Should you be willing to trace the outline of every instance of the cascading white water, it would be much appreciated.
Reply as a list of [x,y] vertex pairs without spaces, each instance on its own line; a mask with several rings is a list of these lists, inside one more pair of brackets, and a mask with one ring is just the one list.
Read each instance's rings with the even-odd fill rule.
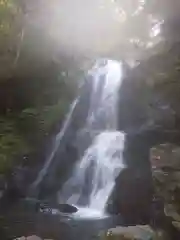
[[87,119],[86,127],[89,131],[92,130],[102,130],[109,129],[115,130],[117,127],[117,101],[119,86],[121,82],[122,72],[122,68],[121,63],[111,60],[104,60],[103,66],[100,65],[98,60],[91,73],[92,75],[93,86],[93,90],[90,109],[89,108],[89,113]]
[[78,206],[79,211],[75,215],[79,217],[100,217],[104,215],[105,207],[108,199],[111,193],[115,183],[115,179],[124,166],[122,155],[124,144],[124,134],[117,131],[117,104],[118,92],[122,79],[122,68],[121,63],[111,60],[104,60],[102,65],[102,61],[97,61],[97,63],[90,73],[93,83],[93,91],[91,97],[91,102],[87,119],[84,128],[79,131],[79,140],[78,138],[79,145],[83,145],[84,140],[89,136],[92,141],[89,146],[84,152],[84,154],[75,167],[72,177],[64,184],[63,190],[59,192],[59,201],[64,202]]

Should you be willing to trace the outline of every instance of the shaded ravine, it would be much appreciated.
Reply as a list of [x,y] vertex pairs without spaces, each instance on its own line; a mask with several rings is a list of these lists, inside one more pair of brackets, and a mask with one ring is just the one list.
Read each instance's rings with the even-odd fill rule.
[[47,174],[55,155],[67,130],[71,121],[71,118],[74,110],[78,102],[78,98],[76,99],[75,99],[70,108],[70,110],[68,114],[67,115],[62,128],[60,132],[56,135],[55,140],[54,146],[52,152],[51,151],[50,155],[45,162],[44,166],[42,168],[38,174],[37,178],[35,180],[32,185],[29,193],[30,195],[33,194],[33,190],[35,190],[38,186],[42,182],[44,178]]
[[[42,192],[42,189],[50,189],[53,184],[55,189],[55,182],[59,179],[53,179],[56,174],[55,172],[57,168],[63,166],[64,159],[70,158],[67,149],[71,151],[73,147],[77,155],[72,157],[80,158],[84,155],[86,150],[98,135],[104,131],[117,131],[117,107],[118,91],[122,78],[122,68],[121,63],[110,60],[102,59],[97,61],[97,62],[93,68],[89,73],[84,88],[82,88],[79,98],[76,100],[71,109],[63,128],[57,136],[54,148],[51,154],[45,163],[37,178],[33,184],[30,192],[30,196],[36,195],[37,192]],[[119,133],[114,133],[114,139],[118,134]],[[101,161],[98,156],[96,160]],[[89,96],[85,93],[89,91]],[[71,161],[72,166],[75,164]],[[89,163],[86,164],[88,169]],[[84,161],[88,162],[88,159]],[[37,191],[38,187],[40,190]],[[122,133],[118,135],[123,135]],[[46,186],[50,185],[50,187]]]
[[[42,236],[41,232],[43,228],[43,236],[49,237],[47,232],[52,232],[52,226],[55,235],[63,235],[65,239],[74,239],[74,235],[83,237],[83,239],[89,239],[90,236],[98,234],[100,230],[115,226],[115,218],[108,216],[105,212],[107,202],[110,195],[115,184],[115,179],[124,166],[122,155],[124,144],[124,134],[117,130],[117,114],[118,92],[122,78],[122,67],[120,62],[105,59],[97,60],[96,65],[89,72],[85,83],[81,90],[80,95],[75,101],[72,106],[61,131],[57,134],[55,144],[51,153],[30,189],[26,201],[20,202],[20,210],[17,206],[13,216],[22,215],[25,221],[31,222],[32,226],[29,226],[30,232],[34,232]],[[61,205],[57,205],[56,201],[76,205],[78,211],[73,214],[63,213]],[[65,169],[63,179],[57,173],[61,169]],[[22,230],[22,227],[16,226],[13,227],[17,233],[19,228]],[[23,227],[23,231],[27,231],[27,227]],[[63,181],[65,184],[61,188]],[[71,186],[73,182],[76,186]],[[69,178],[66,182],[64,181]]]
[[[151,192],[151,177],[150,164],[148,160],[148,152],[150,148],[148,137],[141,140],[141,135],[143,131],[143,127],[132,126],[127,124],[126,131],[130,129],[127,136],[122,132],[119,132],[121,117],[118,116],[119,110],[119,95],[123,94],[124,84],[122,64],[116,61],[104,59],[100,59],[88,73],[86,81],[81,89],[80,94],[76,103],[68,116],[68,124],[65,120],[65,128],[56,136],[61,136],[61,138],[56,138],[57,140],[51,155],[47,160],[42,170],[33,185],[33,190],[29,196],[30,197],[34,196],[42,201],[47,200],[51,202],[67,203],[72,204],[77,206],[79,210],[76,216],[90,217],[92,212],[102,217],[105,213],[107,202],[115,185],[116,192],[119,194],[119,171],[124,170],[120,176],[127,175],[125,184],[123,188],[122,195],[123,203],[127,202],[124,192],[132,192],[133,184],[138,174],[143,183],[141,195],[148,199],[147,204],[150,204]],[[123,204],[119,209],[111,211],[108,206],[107,210],[114,214],[123,213]],[[135,206],[137,214],[142,212]],[[116,208],[117,203],[113,199],[113,204]],[[145,212],[149,206],[145,204]],[[125,165],[130,168],[127,172]],[[124,182],[123,178],[120,182]],[[142,201],[146,201],[146,199],[142,199]]]
[[[21,222],[19,227],[13,226],[15,232],[32,232],[47,237],[51,237],[52,231],[58,240],[60,235],[67,239],[74,239],[74,236],[80,236],[86,239],[93,233],[97,234],[100,229],[105,229],[118,225],[134,225],[138,223],[145,224],[149,223],[152,195],[151,175],[150,164],[148,160],[149,149],[157,140],[157,131],[152,131],[148,132],[142,128],[136,128],[132,131],[131,126],[128,126],[130,130],[127,135],[117,129],[124,130],[119,125],[119,117],[117,113],[119,106],[119,88],[123,92],[121,63],[110,60],[103,59],[97,61],[97,63],[89,73],[78,98],[73,105],[62,129],[57,135],[55,144],[51,154],[47,159],[37,178],[32,185],[28,194],[26,201],[20,202],[20,210],[16,207],[15,212],[11,212],[12,222],[20,214]],[[68,203],[77,206],[78,211],[74,214],[64,213],[59,203]],[[108,198],[112,199],[113,205],[111,210],[109,206]],[[121,215],[116,217],[106,215],[106,211],[114,215]],[[138,195],[136,189],[141,185],[141,190]],[[26,226],[29,221],[30,217],[32,226]]]
[[[32,226],[29,226],[29,231],[35,231],[30,229],[34,228],[39,232],[38,226],[44,224],[44,232],[46,227],[44,222],[47,219],[49,231],[51,231],[53,219],[57,220],[56,224],[63,225],[62,221],[67,224],[67,229],[65,238],[69,240],[69,231],[72,225],[69,226],[69,219],[73,217],[73,221],[78,227],[71,231],[79,232],[82,236],[82,229],[84,233],[84,240],[88,237],[87,232],[92,233],[92,229],[90,230],[89,226],[90,222],[94,233],[102,229],[114,226],[113,219],[105,217],[105,209],[107,201],[115,184],[115,179],[120,171],[124,166],[122,159],[122,154],[124,138],[124,134],[117,131],[117,107],[118,91],[121,81],[122,74],[121,63],[115,61],[104,59],[100,59],[88,74],[87,79],[81,90],[80,95],[72,105],[63,127],[61,131],[57,134],[54,147],[51,153],[40,172],[28,191],[29,193],[25,201],[19,203],[11,213],[11,220],[23,216],[24,221],[28,221],[30,216]],[[69,196],[64,193],[69,192],[73,199],[75,195],[79,195],[79,202],[78,211],[76,216],[71,215],[61,214],[62,207],[58,211],[58,206],[52,203],[52,199],[58,194],[59,202],[61,197],[65,203],[69,201]],[[80,186],[81,190],[76,192],[72,191],[71,180],[71,176],[77,180],[77,173],[82,179]],[[70,178],[70,189],[66,189],[66,183],[61,191],[62,182],[68,178],[68,174]],[[63,180],[58,176],[57,171],[64,168],[64,173]],[[76,167],[78,164],[82,165],[82,171],[76,173]],[[19,227],[12,226],[17,233]],[[27,228],[23,226],[19,228],[24,231]],[[48,199],[49,205],[43,205]],[[90,189],[85,194],[86,187]],[[84,177],[90,178],[86,182]],[[78,204],[74,200],[71,204]],[[70,165],[67,170],[65,165]],[[89,181],[89,187],[85,184]],[[57,228],[55,232],[62,230]],[[89,172],[89,176],[87,176],[86,172]]]

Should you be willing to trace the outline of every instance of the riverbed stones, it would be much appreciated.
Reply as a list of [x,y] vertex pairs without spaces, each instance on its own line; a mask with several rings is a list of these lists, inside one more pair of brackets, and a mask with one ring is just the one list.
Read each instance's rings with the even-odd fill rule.
[[37,236],[33,235],[34,236],[24,237],[25,236],[15,239],[16,240],[43,240]]
[[104,240],[156,240],[160,240],[160,238],[157,238],[157,233],[156,233],[147,225],[143,226],[139,225],[135,226],[125,227],[118,227],[110,229],[105,233],[101,235],[101,239]]
[[[39,237],[34,235],[33,236],[23,237],[25,236],[15,239],[16,240],[44,240]],[[43,239],[46,240],[53,240],[51,239]]]

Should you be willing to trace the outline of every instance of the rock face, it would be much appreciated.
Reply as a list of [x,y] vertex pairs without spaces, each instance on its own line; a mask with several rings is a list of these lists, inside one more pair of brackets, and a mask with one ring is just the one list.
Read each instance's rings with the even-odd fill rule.
[[[157,169],[157,171],[165,168],[170,170],[171,169],[178,170],[180,167],[180,148],[177,146],[173,144],[162,144],[160,145],[152,148],[151,151],[151,163],[153,168]],[[178,175],[177,171],[175,175],[178,176]]]
[[[125,147],[123,155],[126,168],[121,172],[116,180],[116,184],[112,194],[110,203],[107,208],[110,213],[116,214],[120,214],[122,217],[125,225],[149,224],[152,217],[152,206],[154,190],[150,159],[150,149],[156,144],[162,143],[169,140],[171,142],[176,141],[177,137],[175,135],[168,132],[158,131],[160,130],[144,130],[138,133],[127,134],[125,141]],[[177,157],[179,150],[177,149],[172,153]],[[176,167],[179,163],[175,159],[173,162]],[[167,154],[166,159],[166,163],[169,158]],[[176,179],[179,175],[176,172]]]
[[154,231],[151,227],[147,226],[146,226],[136,225],[138,226],[124,227],[118,227],[110,229],[106,232],[103,234],[101,234],[101,239],[104,240],[167,240],[169,239],[163,231]]
[[133,134],[127,136],[125,142],[125,147],[123,155],[126,168],[119,175],[116,180],[116,184],[112,194],[111,199],[112,204],[108,208],[109,213],[118,214],[122,216],[124,224],[127,225],[148,224],[150,220],[151,212],[151,204],[153,193],[153,188],[151,172],[149,157],[150,143],[146,133],[144,137],[144,135]]
[[58,209],[60,212],[67,213],[74,213],[78,211],[78,210],[75,206],[67,204],[60,204],[58,205]]
[[153,176],[156,196],[162,200],[164,207],[164,212],[166,216],[170,217],[172,223],[176,228],[180,230],[180,147],[175,145],[169,144],[163,144],[165,145],[160,145],[151,149],[151,160],[153,172]]
[[119,227],[112,229],[109,230],[110,233],[112,233],[112,235],[116,235],[116,236],[120,235],[120,234],[128,239],[138,239],[147,240],[151,238],[155,235],[153,231],[150,227],[146,226],[136,226],[134,227]]
[[53,209],[58,211],[62,213],[68,213],[66,214],[70,213],[69,214],[77,212],[78,210],[75,206],[68,204],[56,204],[52,205],[48,204],[42,204],[44,203],[40,204],[40,211],[44,212],[48,211],[47,212],[51,210],[49,209]]
[[[55,195],[57,191],[61,188],[63,184],[67,179],[72,169],[73,164],[79,159],[80,155],[79,150],[76,145],[76,136],[78,131],[83,125],[87,116],[89,108],[92,90],[93,85],[90,76],[81,87],[79,94],[79,100],[72,113],[71,119],[69,125],[64,134],[60,145],[55,153],[51,164],[46,175],[36,188],[35,192],[37,191],[40,198],[46,198],[48,194]],[[61,161],[58,160],[61,159]]]
[[179,90],[179,79],[180,73],[179,69],[180,63],[180,44],[179,41],[175,43],[166,43],[160,52],[158,51],[153,55],[145,60],[141,61],[139,65],[127,71],[124,81],[122,82],[119,97],[119,118],[120,120],[119,125],[122,130],[126,129],[129,127],[138,127],[151,122],[154,125],[162,126],[166,129],[179,129],[180,125],[180,112],[179,103],[180,99]]
[[[43,240],[37,236],[33,235],[34,236],[22,237],[15,239],[16,240]],[[53,240],[51,239],[43,239],[46,240]]]
[[35,236],[23,237],[21,237],[15,240],[43,240],[37,236],[33,235]]
[[135,172],[131,169],[125,169],[119,176],[117,180],[117,183],[112,195],[112,206],[108,206],[108,209],[110,213],[116,214],[120,214],[123,220],[124,225],[127,226],[141,224],[148,224],[150,221],[150,209],[152,196],[151,195],[152,192],[150,188],[150,181],[148,181],[147,177],[141,175],[137,172]]
[[[158,60],[158,68],[156,67],[157,61],[155,63],[155,59],[151,59],[135,68],[130,70],[121,85],[119,92],[119,100],[118,107],[119,111],[118,118],[118,129],[127,133],[124,154],[124,161],[128,168],[122,171],[116,180],[116,185],[112,195],[111,204],[108,208],[110,212],[122,214],[122,216],[126,223],[132,225],[139,224],[147,224],[151,217],[151,204],[153,196],[153,185],[151,169],[149,158],[150,158],[150,149],[155,145],[168,142],[173,143],[179,141],[179,133],[176,134],[177,128],[176,124],[178,113],[177,102],[179,106],[178,93],[175,97],[171,94],[167,93],[167,87],[163,84],[164,76],[169,76],[169,69],[164,68],[164,58],[162,55]],[[174,166],[177,170],[179,164],[176,156],[178,155],[178,149],[173,152],[174,160]],[[166,164],[162,168],[170,166],[168,159],[169,160],[171,153],[166,153]],[[162,80],[160,85],[158,80],[160,78]],[[172,67],[171,61],[167,63]],[[176,178],[178,178],[179,173],[176,173]],[[174,86],[172,91],[176,92]]]

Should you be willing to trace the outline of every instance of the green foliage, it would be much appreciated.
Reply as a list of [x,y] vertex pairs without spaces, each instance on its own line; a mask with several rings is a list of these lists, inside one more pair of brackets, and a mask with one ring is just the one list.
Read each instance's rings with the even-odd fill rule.
[[43,126],[44,131],[49,132],[55,124],[56,126],[61,119],[61,122],[67,110],[67,106],[69,102],[65,101],[59,101],[56,105],[48,106],[46,106],[43,110],[40,115],[40,121]]
[[[26,104],[27,108],[18,111],[12,108],[10,112],[6,116],[1,114],[0,117],[0,173],[5,173],[9,169],[13,167],[16,163],[15,159],[19,158],[23,155],[28,153],[31,151],[37,151],[39,146],[42,142],[44,137],[53,131],[53,128],[61,123],[67,110],[69,104],[69,100],[60,95],[59,100],[53,105],[34,105],[34,107],[30,107]],[[43,103],[42,98],[44,97],[42,93],[41,98],[39,96],[38,100]]]
[[22,20],[21,22],[22,17],[21,6],[19,5],[19,1],[13,0],[1,0],[0,3],[0,81],[4,80],[4,78],[8,78],[12,73],[17,54],[19,49],[20,35],[20,34],[22,30]]
[[10,23],[11,21],[11,24],[13,20],[13,16],[17,14],[19,10],[18,7],[17,2],[13,0],[1,0],[0,3],[0,15],[1,25],[6,19],[6,21]]
[[69,103],[68,101],[64,102],[61,99],[57,104],[49,106],[44,106],[44,107],[40,109],[36,108],[28,108],[23,110],[19,116],[19,120],[18,125],[19,123],[19,129],[26,135],[30,137],[31,140],[33,134],[36,136],[35,139],[38,140],[42,139],[42,137],[48,134],[53,128],[55,126],[62,120],[67,110],[67,106]]
[[30,150],[24,139],[15,131],[15,126],[13,122],[14,121],[9,120],[6,118],[0,118],[0,172],[1,174],[4,173],[15,164],[14,160],[19,154],[19,156],[26,153]]

